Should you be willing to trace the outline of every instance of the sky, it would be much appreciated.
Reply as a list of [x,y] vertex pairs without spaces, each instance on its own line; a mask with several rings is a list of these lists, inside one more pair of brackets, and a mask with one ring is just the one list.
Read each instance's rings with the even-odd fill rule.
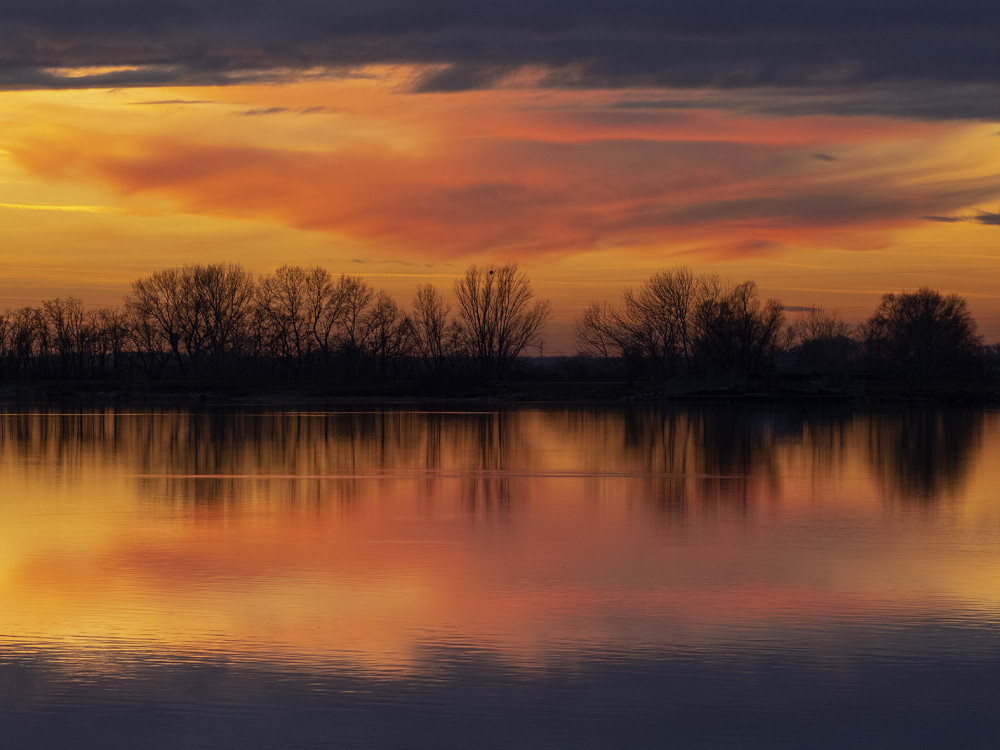
[[571,320],[591,301],[613,300],[657,271],[679,265],[734,280],[753,279],[789,313],[819,304],[853,322],[869,315],[883,293],[929,287],[965,296],[988,344],[1000,341],[1000,5],[982,0],[841,0],[703,0],[697,4],[640,0],[511,0],[342,0],[6,0],[0,8],[0,310],[71,294],[92,305],[118,304],[134,279],[169,266],[235,261],[262,275],[284,264],[325,266],[335,273],[360,274],[407,306],[417,286],[430,282],[446,292],[468,265],[517,261],[553,308],[545,353],[572,352]]

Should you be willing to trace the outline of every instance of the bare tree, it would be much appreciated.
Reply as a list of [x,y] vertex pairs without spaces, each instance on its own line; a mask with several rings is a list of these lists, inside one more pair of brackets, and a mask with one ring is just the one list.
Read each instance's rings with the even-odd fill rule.
[[12,319],[11,340],[14,352],[14,373],[15,377],[43,374],[45,361],[50,350],[48,326],[40,309],[26,306],[15,312]]
[[123,377],[126,372],[126,358],[124,354],[128,334],[125,313],[120,309],[104,307],[88,314],[88,324],[93,333],[93,350],[95,374],[100,375],[110,374],[117,379]]
[[502,378],[524,348],[535,341],[542,327],[549,318],[551,306],[548,300],[535,300],[528,275],[518,269],[517,263],[510,263],[494,268],[471,266],[462,278],[455,282],[454,288],[459,307],[464,336],[482,372],[489,377]]
[[413,331],[412,323],[395,302],[386,292],[382,291],[377,294],[365,314],[363,323],[364,329],[363,341],[365,354],[373,358],[376,374],[383,375],[406,354],[412,349]]
[[656,273],[636,291],[627,290],[624,296],[624,319],[634,346],[666,375],[681,374],[687,370],[693,351],[693,343],[690,329],[692,313],[697,302],[701,284],[687,268],[676,268],[671,270]]
[[272,355],[283,361],[295,375],[300,373],[305,358],[313,348],[314,340],[310,322],[309,272],[301,267],[285,266],[278,268],[274,274],[261,280],[258,291],[258,307],[267,331]]
[[375,291],[359,276],[341,275],[337,285],[336,294],[339,304],[340,316],[334,321],[338,332],[338,344],[341,351],[349,355],[354,355],[363,349],[365,341],[365,318],[375,297]]
[[11,322],[11,314],[10,310],[5,310],[0,313],[0,376],[9,372],[12,351],[11,334],[12,329]]
[[197,265],[159,271],[134,283],[125,303],[130,322],[137,327],[140,340],[152,347],[166,345],[175,359],[182,376],[190,369],[197,372],[204,357],[211,356],[221,360],[240,349],[255,293],[255,286],[252,276],[237,264],[214,264],[209,266]]
[[342,285],[335,283],[327,270],[318,266],[313,268],[307,273],[306,280],[307,311],[309,327],[312,333],[312,339],[324,360],[329,358],[336,344],[336,328],[341,318],[343,307]]
[[708,371],[730,375],[736,378],[759,377],[772,373],[784,317],[781,303],[773,298],[761,303],[755,282],[747,281],[736,284],[727,284],[715,277],[709,277],[704,283],[701,297],[694,311],[693,322],[695,350]]
[[194,324],[199,330],[192,334],[202,338],[204,350],[219,360],[241,350],[248,315],[255,297],[256,287],[252,275],[240,265],[226,264],[197,265],[185,268],[185,277],[188,281],[186,299],[190,309],[200,311],[202,325]]
[[451,308],[444,300],[439,291],[430,283],[418,288],[414,296],[412,320],[415,351],[422,361],[427,371],[433,375],[439,374],[444,364],[455,352],[458,329],[457,323],[448,319]]
[[52,344],[59,363],[58,374],[66,378],[81,377],[88,348],[89,328],[86,324],[81,300],[71,296],[64,299],[60,298],[43,301],[41,310],[42,318],[50,333]]
[[125,297],[125,307],[133,343],[144,357],[147,371],[151,373],[160,352],[166,351],[172,355],[182,376],[187,372],[181,350],[182,332],[185,326],[184,303],[182,289],[183,278],[180,269],[166,269],[132,282],[132,292]]
[[693,353],[691,326],[692,313],[704,283],[684,267],[655,274],[636,290],[626,289],[621,304],[594,303],[574,322],[578,343],[584,353],[607,358],[621,358],[630,364],[630,370],[648,369],[655,378],[688,373]]
[[624,323],[620,309],[607,302],[593,302],[587,306],[581,316],[573,321],[579,351],[583,354],[610,359],[625,357],[636,347],[630,326]]

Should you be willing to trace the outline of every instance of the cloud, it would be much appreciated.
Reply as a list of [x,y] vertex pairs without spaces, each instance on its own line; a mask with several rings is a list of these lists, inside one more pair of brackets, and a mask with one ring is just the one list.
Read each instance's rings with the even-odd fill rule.
[[257,108],[243,111],[236,113],[242,116],[262,116],[285,113],[289,111],[289,109],[285,107],[277,107]]
[[980,211],[971,220],[979,224],[1000,226],[1000,212],[990,212]]
[[155,106],[178,105],[190,105],[211,104],[216,103],[211,100],[198,100],[176,99],[170,99],[168,100],[154,100],[131,102],[128,104],[135,106]]
[[[835,4],[794,0],[704,0],[698,3],[650,3],[645,0],[421,0],[369,0],[362,2],[317,3],[310,0],[214,0],[40,0],[30,3],[5,3],[0,15],[0,85],[6,88],[218,84],[293,77],[321,68],[354,68],[370,64],[413,64],[431,66],[415,87],[420,92],[443,92],[496,86],[527,67],[552,73],[537,78],[538,85],[604,87],[608,86],[711,87],[718,89],[798,88],[836,94],[828,101],[819,96],[812,103],[823,111],[898,107],[922,117],[991,117],[997,112],[995,61],[1000,57],[1000,6],[990,0],[966,0],[959,4],[937,0],[902,5],[896,0],[843,0]],[[113,65],[130,69],[83,76],[58,75],[52,69]],[[859,86],[872,93],[859,101],[843,95]],[[880,101],[878,91],[894,89],[902,96]],[[994,91],[994,97],[981,98],[982,90]]]
[[328,111],[326,107],[322,106],[315,106],[299,109],[292,109],[281,106],[272,106],[270,107],[263,107],[240,111],[233,113],[242,116],[265,116],[279,114],[291,113],[303,115],[323,113]]
[[[396,257],[405,250],[415,261],[570,255],[599,248],[628,248],[637,253],[690,251],[704,257],[775,256],[797,247],[844,246],[844,235],[911,226],[917,216],[944,216],[1000,198],[993,176],[939,179],[932,169],[917,180],[913,165],[878,168],[868,161],[853,172],[847,159],[833,168],[812,158],[809,144],[633,139],[530,141],[512,136],[523,126],[499,116],[489,118],[491,137],[456,138],[447,130],[414,151],[395,150],[376,140],[349,140],[323,149],[284,149],[250,144],[190,142],[188,133],[154,136],[122,133],[103,139],[88,131],[55,127],[43,133],[27,129],[3,144],[16,164],[40,179],[91,184],[121,197],[121,210],[167,205],[181,213],[254,220],[323,233],[371,251],[374,257]],[[460,114],[437,114],[458,132],[469,132]],[[732,121],[733,132],[752,131],[752,122]]]
[[709,106],[745,113],[784,117],[831,115],[843,117],[897,117],[925,121],[942,121],[965,120],[994,121],[1000,119],[1000,81],[955,82],[932,80],[886,80],[846,84],[833,82],[810,85],[763,86],[720,88],[716,87],[700,90],[696,97],[684,89],[667,92],[648,91],[646,98],[625,99],[610,105],[616,109],[635,111],[687,110]]
[[920,217],[926,220],[945,223],[969,222],[992,226],[1000,226],[1000,212],[979,211],[975,214],[971,215],[945,216],[928,215]]

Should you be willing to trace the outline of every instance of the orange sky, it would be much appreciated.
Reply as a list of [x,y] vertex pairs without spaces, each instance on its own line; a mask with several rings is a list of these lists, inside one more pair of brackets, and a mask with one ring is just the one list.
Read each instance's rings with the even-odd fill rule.
[[708,89],[540,89],[527,69],[491,90],[414,94],[413,84],[426,68],[381,65],[335,75],[322,71],[277,83],[238,86],[12,91],[0,92],[0,309],[73,293],[91,304],[117,303],[133,279],[169,265],[234,260],[261,274],[286,264],[322,264],[334,272],[360,274],[407,305],[416,286],[429,281],[445,289],[470,263],[517,260],[555,309],[546,344],[548,353],[572,351],[569,322],[591,300],[611,298],[660,269],[679,264],[737,279],[751,278],[788,306],[823,305],[855,321],[869,314],[881,293],[928,286],[966,296],[988,343],[1000,343],[999,228],[981,220],[1000,206],[997,124],[979,121],[925,121],[892,117],[776,114],[755,103],[766,91],[734,97]]

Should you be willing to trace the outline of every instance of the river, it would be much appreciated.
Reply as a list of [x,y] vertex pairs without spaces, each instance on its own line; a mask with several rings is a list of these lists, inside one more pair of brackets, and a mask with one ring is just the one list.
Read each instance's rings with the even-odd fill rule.
[[755,406],[736,403],[669,407],[529,407],[482,411],[197,409],[15,409],[0,412],[0,732],[10,747],[749,747],[995,747],[1000,721],[1000,412],[978,409]]

